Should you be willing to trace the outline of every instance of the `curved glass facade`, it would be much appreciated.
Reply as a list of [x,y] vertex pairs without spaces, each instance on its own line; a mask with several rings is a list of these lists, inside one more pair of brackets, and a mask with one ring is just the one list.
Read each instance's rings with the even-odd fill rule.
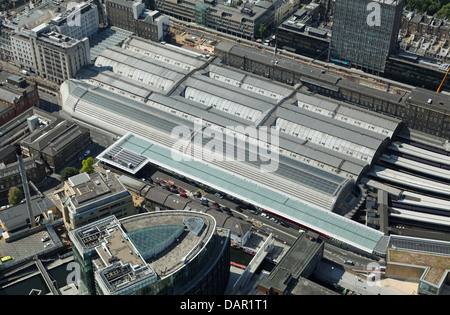
[[155,213],[149,213],[126,218],[120,221],[112,216],[70,232],[75,260],[79,264],[81,273],[80,294],[97,295],[107,294],[116,295],[219,295],[224,293],[230,276],[230,231],[226,229],[217,229],[215,219],[207,214],[188,211],[167,211]]

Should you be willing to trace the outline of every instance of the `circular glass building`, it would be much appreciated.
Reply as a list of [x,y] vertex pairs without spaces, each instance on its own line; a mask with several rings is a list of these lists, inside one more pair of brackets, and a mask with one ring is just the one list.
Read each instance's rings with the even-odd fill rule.
[[75,260],[79,263],[81,272],[80,293],[122,295],[135,294],[144,295],[167,294],[200,294],[215,295],[224,293],[230,273],[230,230],[217,228],[215,219],[211,215],[192,211],[162,211],[135,215],[119,220],[113,216],[100,220],[70,232],[70,236],[72,240]]

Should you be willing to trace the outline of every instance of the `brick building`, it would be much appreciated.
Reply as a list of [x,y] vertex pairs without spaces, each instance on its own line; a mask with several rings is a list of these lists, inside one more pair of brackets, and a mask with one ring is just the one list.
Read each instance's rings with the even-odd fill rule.
[[39,98],[37,86],[37,83],[33,81],[28,81],[24,78],[16,75],[13,75],[8,77],[6,81],[0,83],[0,125],[2,125],[31,107],[39,104]]

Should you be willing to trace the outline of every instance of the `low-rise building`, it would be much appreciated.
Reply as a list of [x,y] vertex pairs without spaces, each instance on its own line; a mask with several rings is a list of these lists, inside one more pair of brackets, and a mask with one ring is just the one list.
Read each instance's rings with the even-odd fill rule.
[[65,226],[69,230],[75,229],[87,224],[112,215],[121,218],[136,214],[136,209],[133,202],[132,196],[116,177],[110,174],[104,177],[102,174],[98,173],[89,174],[85,173],[81,173],[71,177],[64,183],[63,191],[58,193],[61,204]]
[[[10,188],[17,186],[18,187],[22,187],[22,182],[20,174],[18,162],[7,164],[0,163],[0,197],[6,197]],[[29,180],[36,184],[41,182],[46,176],[46,171],[44,165],[40,162],[31,157],[24,158],[24,165],[28,181]]]
[[[16,206],[3,206],[0,210],[0,224],[3,230],[2,237],[5,242],[10,242],[20,238],[28,234],[30,230],[29,225],[29,214],[26,201]],[[49,221],[49,217],[55,218],[55,213],[58,213],[56,207],[51,200],[44,196],[36,196],[31,199],[31,205],[33,216],[35,220],[43,223]],[[48,213],[51,212],[51,215]]]
[[75,123],[70,123],[59,118],[58,120],[50,124],[38,128],[28,136],[21,141],[21,146],[25,154],[35,156],[43,160],[50,169],[56,171],[66,166],[67,163],[83,153],[92,143],[89,129],[82,127]]
[[292,294],[291,292],[296,286],[300,277],[307,278],[311,275],[318,265],[323,256],[324,244],[316,235],[302,234],[294,243],[287,253],[283,257],[279,264],[275,268],[268,277],[264,277],[257,285],[257,290],[263,294],[272,295],[281,295]]
[[25,78],[13,75],[8,77],[6,81],[0,83],[0,125],[1,125],[9,121],[13,118],[19,115],[28,109],[39,104],[39,96],[36,82],[26,80]]

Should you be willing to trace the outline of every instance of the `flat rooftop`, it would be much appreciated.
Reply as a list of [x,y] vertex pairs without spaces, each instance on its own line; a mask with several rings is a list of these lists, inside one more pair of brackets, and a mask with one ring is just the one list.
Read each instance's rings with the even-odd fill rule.
[[67,183],[72,189],[74,194],[71,197],[71,202],[75,208],[81,207],[87,204],[91,204],[96,201],[120,192],[126,191],[125,187],[116,179],[112,175],[110,179],[105,178],[99,173],[90,174],[82,173],[77,175],[73,176],[68,179]]
[[197,211],[168,211],[139,214],[119,220],[113,216],[94,222],[70,232],[70,236],[75,247],[83,256],[89,253],[96,252],[93,261],[94,271],[101,278],[100,285],[104,291],[113,294],[127,292],[145,281],[145,285],[168,276],[181,268],[199,253],[216,233],[216,222],[212,216]]
[[[180,268],[202,250],[200,243],[207,243],[215,232],[216,222],[212,216],[192,211],[181,211],[169,210],[171,211],[156,212],[149,214],[135,216],[127,218],[121,220],[122,225],[127,234],[135,245],[143,251],[155,252],[148,243],[153,243],[155,248],[159,244],[165,243],[167,238],[177,234],[175,241],[170,240],[170,245],[160,252],[155,254],[147,254],[152,256],[146,259],[149,265],[161,279],[171,274]],[[203,226],[200,222],[200,234],[196,235],[192,227],[186,226],[186,219],[195,219],[203,221]],[[181,227],[182,231],[177,231],[177,227]]]
[[436,285],[439,285],[447,273],[450,269],[450,256],[441,255],[421,252],[396,249],[398,250],[389,249],[389,262],[407,264],[407,265],[422,266],[426,268],[430,268],[424,273],[423,280],[427,281]]

